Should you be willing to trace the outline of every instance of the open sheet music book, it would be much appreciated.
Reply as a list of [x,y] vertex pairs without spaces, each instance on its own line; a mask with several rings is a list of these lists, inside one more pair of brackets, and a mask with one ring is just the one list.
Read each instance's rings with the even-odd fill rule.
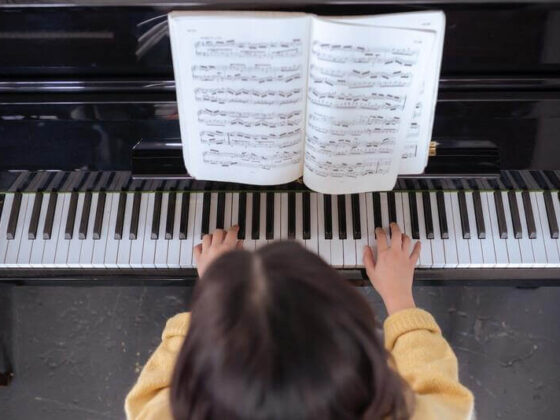
[[325,18],[301,13],[231,12],[173,12],[168,16],[185,165],[190,174],[198,179],[265,185],[283,184],[303,177],[304,183],[312,190],[330,194],[352,193],[393,189],[398,174],[421,173],[426,166],[433,122],[444,36],[445,16],[441,11],[387,15]]

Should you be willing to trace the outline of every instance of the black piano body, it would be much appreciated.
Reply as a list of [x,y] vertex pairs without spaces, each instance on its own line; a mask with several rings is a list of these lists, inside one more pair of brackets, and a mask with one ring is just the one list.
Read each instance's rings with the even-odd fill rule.
[[[426,236],[437,226],[435,236],[444,236],[438,211],[442,201],[462,213],[452,215],[457,235],[456,251],[466,250],[473,265],[459,263],[453,268],[436,264],[416,271],[417,280],[425,284],[555,285],[560,277],[558,238],[560,171],[560,2],[459,2],[333,1],[233,2],[222,0],[186,4],[154,1],[124,2],[114,5],[16,1],[0,6],[0,189],[4,203],[0,219],[0,243],[14,241],[7,236],[10,223],[30,223],[48,203],[35,204],[37,195],[75,194],[81,206],[74,219],[77,233],[83,213],[83,201],[99,203],[101,195],[152,195],[150,205],[173,197],[178,207],[184,193],[200,194],[204,207],[215,208],[220,193],[258,196],[272,206],[274,194],[286,194],[290,201],[307,203],[310,193],[299,183],[267,188],[202,182],[190,179],[182,164],[170,49],[165,27],[166,15],[170,10],[270,10],[301,11],[323,15],[375,14],[437,9],[446,12],[447,25],[439,93],[432,141],[438,144],[424,175],[399,179],[395,189],[366,199],[375,206],[397,201],[410,215],[415,205],[417,223]],[[195,281],[194,268],[161,267],[143,268],[62,266],[18,263],[0,267],[0,280],[20,283],[69,281],[96,284],[146,282],[160,284]],[[499,247],[514,264],[479,264],[486,240],[495,235],[516,247],[518,256],[512,256],[507,244]],[[340,273],[353,282],[363,285],[364,273],[357,262],[356,267],[341,266]],[[12,217],[14,201],[20,200],[29,208]],[[20,251],[7,251],[5,245],[0,266]],[[22,238],[32,234],[27,224],[18,231]],[[96,207],[88,213],[95,225]],[[534,258],[524,261],[529,248]],[[431,219],[426,218],[428,207],[433,210]],[[470,240],[479,241],[475,252]],[[333,197],[331,205],[344,203]],[[349,217],[348,237],[353,233]],[[383,208],[383,218],[392,212]],[[91,241],[86,230],[83,241]],[[533,227],[530,222],[529,209],[533,214]],[[432,249],[445,249],[440,243]]]

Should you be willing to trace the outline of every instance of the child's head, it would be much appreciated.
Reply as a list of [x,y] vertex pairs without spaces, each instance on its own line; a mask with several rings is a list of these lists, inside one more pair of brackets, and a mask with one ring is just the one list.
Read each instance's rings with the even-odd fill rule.
[[177,361],[172,385],[171,402],[175,418],[183,420],[308,419],[379,419],[386,415],[406,417],[404,382],[387,364],[388,354],[376,332],[374,314],[364,298],[321,259],[295,243],[278,242],[254,252],[236,251],[224,255],[211,264],[196,287],[189,332]]

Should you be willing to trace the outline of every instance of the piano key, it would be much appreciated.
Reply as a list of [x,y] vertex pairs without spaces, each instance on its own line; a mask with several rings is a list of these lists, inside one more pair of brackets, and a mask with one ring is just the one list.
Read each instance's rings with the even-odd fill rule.
[[[133,195],[133,205],[130,226],[129,233],[129,237],[131,240],[135,240],[138,238],[140,218],[141,205],[142,201],[142,192],[136,191]],[[145,214],[143,220],[145,220]]]
[[78,233],[78,238],[82,240],[86,239],[87,235],[88,228],[91,210],[92,198],[92,193],[89,191],[84,194],[84,201],[81,214],[81,218]]
[[6,237],[9,240],[14,240],[17,234],[16,232],[18,227],[18,223],[20,215],[22,199],[22,192],[15,192],[13,196],[13,201],[11,206],[11,210],[8,223]]
[[[332,213],[332,199],[331,195],[323,195],[323,206],[324,228],[324,234],[326,240],[333,240],[333,235],[332,220],[333,222]],[[330,245],[329,248],[330,250]]]
[[[167,268],[167,256],[169,243],[170,241],[165,238],[165,232],[167,224],[167,220],[169,199],[169,193],[164,191],[161,195],[162,198],[161,203],[161,220],[160,220],[158,236],[155,242],[154,267],[159,268]],[[173,214],[175,209],[172,209]]]
[[251,239],[256,240],[260,239],[260,222],[261,198],[260,193],[256,192],[250,194],[252,197],[252,208],[251,210],[252,216],[250,224],[251,228]]
[[[153,238],[159,236],[159,216],[157,222],[154,222],[155,217],[156,201],[157,201],[156,196],[161,197],[161,191],[147,193],[148,210],[145,221],[145,231],[143,239],[144,243],[142,251],[142,258],[141,263],[143,268],[151,268],[155,267],[154,262],[156,240]],[[161,203],[160,201],[159,210],[161,209]],[[157,227],[158,230],[153,231]]]
[[463,233],[463,227],[461,221],[462,220],[460,214],[458,192],[445,193],[446,198],[449,197],[449,202],[450,206],[445,206],[450,209],[450,213],[453,218],[453,225],[457,250],[458,260],[457,267],[462,268],[470,267],[471,261],[470,250],[468,245],[469,239],[465,239]]
[[310,193],[305,190],[302,194],[302,209],[303,227],[302,232],[304,241],[311,238],[311,223],[310,200]]
[[331,238],[327,238],[326,229],[327,225],[326,220],[327,217],[332,217],[330,214],[330,207],[329,209],[329,213],[327,216],[326,208],[327,204],[325,199],[327,196],[323,194],[318,194],[317,216],[318,236],[318,252],[319,256],[329,264],[331,264],[331,241],[328,239],[332,239],[332,229],[330,233]]
[[[280,198],[280,205],[281,203],[280,212],[281,219],[280,224],[280,239],[285,240],[289,238],[288,231],[288,224],[289,193],[280,193],[281,197]],[[295,224],[294,229],[295,231]]]
[[402,200],[403,194],[401,193],[396,193],[394,194],[395,198],[395,202],[396,222],[403,233],[404,225],[404,216],[402,204]]
[[174,239],[173,233],[174,233],[175,222],[176,206],[176,192],[173,191],[168,194],[168,202],[166,219],[165,230],[165,239],[169,240]]
[[[118,240],[123,238],[124,222],[125,210],[127,203],[128,194],[124,191],[119,194],[118,199],[119,200],[118,204],[116,224],[115,225],[114,238]],[[102,222],[102,215],[101,217],[101,224]]]
[[209,216],[209,233],[213,233],[216,229],[217,223],[217,207],[218,193],[212,192],[211,194]]
[[[235,225],[239,223],[239,198],[240,194],[237,192],[235,192],[231,194],[231,225]],[[239,232],[238,234],[238,240],[239,238]]]
[[434,225],[432,216],[432,212],[430,196],[429,192],[424,191],[421,193],[422,197],[422,201],[424,216],[424,221],[426,236],[429,239],[434,239]]
[[[41,267],[43,256],[46,240],[42,234],[38,234],[33,241],[31,255],[29,265],[34,268]],[[41,207],[38,218],[39,222],[38,221],[37,232],[43,232],[45,227],[46,219],[46,213],[47,213],[50,201],[50,196],[52,193],[42,193],[42,202]],[[2,211],[0,207],[0,213]]]
[[416,197],[416,193],[412,192],[408,192],[409,213],[410,219],[410,227],[411,229],[410,234],[413,239],[420,239],[420,233],[418,217],[418,207]]
[[548,178],[549,182],[553,185],[554,189],[560,189],[560,179],[553,170],[544,170],[544,175]]
[[181,196],[180,224],[179,231],[179,240],[183,240],[187,238],[189,226],[188,222],[189,220],[189,209],[191,198],[189,192],[183,192]]
[[394,222],[395,223],[397,222],[396,217],[396,210],[395,193],[391,191],[392,192],[387,192],[388,210],[388,222],[389,224]]
[[296,198],[294,192],[289,192],[288,195],[288,239],[295,239],[296,229]]
[[[468,221],[469,225],[469,232],[472,232],[468,244],[470,252],[470,260],[471,267],[483,267],[485,261],[483,257],[482,251],[481,240],[478,236],[473,233],[476,232],[476,221],[474,217],[469,217],[467,221]],[[467,214],[475,215],[473,192],[464,192],[465,201]],[[464,191],[460,191],[459,194],[462,192]]]
[[260,214],[259,219],[259,239],[255,243],[255,248],[258,249],[267,244],[268,242],[266,238],[266,210],[267,204],[266,197],[266,193],[263,192],[259,193],[255,193],[255,195],[259,195],[259,202],[260,206],[259,211]]
[[281,239],[282,221],[281,213],[282,205],[282,194],[278,193],[273,193],[274,199],[274,221],[273,232],[274,234],[272,239]]
[[[142,256],[145,239],[146,227],[146,221],[149,209],[148,206],[148,198],[149,194],[136,191],[134,195],[133,211],[131,219],[131,230],[129,238],[131,239],[130,260],[130,268],[142,268]],[[113,196],[111,193],[108,197],[107,207],[110,208],[109,198]],[[136,203],[138,203],[138,211],[136,214],[135,211]],[[136,226],[134,226],[135,218],[137,218]],[[136,233],[132,229],[136,227]]]
[[[101,236],[101,231],[104,217],[106,200],[106,193],[107,192],[103,191],[98,194],[96,210],[95,214],[94,223],[92,234],[92,240],[99,240]],[[122,229],[121,231],[121,238],[122,236]],[[118,225],[118,219],[117,222]]]
[[[428,239],[424,224],[419,222],[419,238],[422,243],[420,254],[419,265],[423,267],[431,267],[433,263],[432,258],[431,243]],[[418,218],[421,220],[425,218],[424,213],[424,209],[422,205],[417,206],[418,214]],[[418,192],[416,195],[416,202],[422,200],[422,193]]]
[[[518,207],[520,223],[520,230],[526,233],[517,239],[519,243],[521,254],[521,258],[524,266],[534,267],[535,263],[535,256],[533,250],[532,242],[527,234],[526,215],[522,204]],[[515,192],[511,191],[507,193],[513,192],[515,196],[517,202],[521,202],[522,199],[520,191]]]
[[544,190],[548,190],[550,187],[549,185],[543,176],[540,171],[535,171],[531,170],[533,171],[528,171],[529,176],[531,176],[535,181],[539,187],[540,188]]
[[110,227],[111,212],[112,208],[118,209],[118,193],[107,193],[105,201],[106,214],[104,217],[101,225],[100,238],[94,241],[93,252],[91,260],[91,266],[95,268],[106,268],[106,253],[108,240],[111,238],[115,241],[114,236],[114,225]]
[[235,225],[236,221],[232,221],[232,200],[233,194],[231,193],[225,193],[224,208],[224,222],[223,229],[228,229],[232,226]]
[[[521,252],[518,240],[515,239],[514,235],[508,235],[508,239],[505,239],[506,245],[508,252],[509,265],[514,268],[521,267],[522,263]],[[506,190],[501,192],[504,209],[505,214],[510,214],[509,201],[506,196],[507,194]],[[512,220],[511,217],[506,217],[506,223],[508,232],[512,232],[513,230]]]
[[522,234],[520,217],[519,212],[515,191],[511,190],[507,192],[508,202],[511,214],[510,213],[512,223],[514,238],[518,239],[522,238]]
[[275,221],[275,193],[271,192],[267,192],[266,195],[266,240],[270,240],[274,239],[274,235],[275,233],[274,229]]
[[203,195],[202,209],[201,220],[201,226],[200,231],[201,233],[200,238],[206,234],[210,234],[210,214],[211,196],[211,192],[204,192]]
[[[433,238],[429,239],[432,252],[432,267],[438,268],[442,268],[446,266],[446,258],[444,245],[444,241],[441,237],[438,223],[433,223]],[[422,194],[426,193],[430,202],[429,210],[432,220],[438,220],[436,197],[435,192],[423,192]],[[424,205],[424,212],[428,208]]]
[[498,220],[498,212],[496,211],[495,198],[497,196],[501,197],[501,195],[497,195],[493,192],[485,192],[481,194],[481,200],[484,207],[483,215],[486,217],[485,222],[487,229],[487,236],[486,240],[490,240],[492,242],[494,249],[495,261],[495,267],[505,267],[509,264],[509,260],[506,243],[504,238],[502,238]]
[[[167,268],[180,268],[181,244],[184,241],[179,240],[179,234],[181,214],[181,194],[174,191],[169,194],[168,210],[169,208],[168,216],[166,221],[166,240],[168,240],[167,263]],[[169,229],[170,219],[174,220],[173,221],[170,232]],[[121,250],[122,242],[119,246],[119,251]],[[169,230],[169,237],[167,234]]]
[[548,219],[546,213],[543,195],[543,192],[531,192],[530,197],[532,202],[532,206],[536,216],[537,240],[542,239],[546,257],[546,267],[552,267],[557,266],[560,262],[560,250],[558,246],[558,242],[551,237],[549,233]]
[[[195,262],[193,256],[193,250],[196,238],[197,244],[199,241],[198,237],[195,237],[196,212],[199,208],[198,201],[199,203],[198,194],[194,193],[186,193],[189,198],[187,226],[186,237],[184,240],[180,241],[180,256],[179,263],[180,267],[188,267],[195,266]],[[186,212],[188,209],[182,209],[181,212]],[[240,195],[236,193],[237,198]],[[203,201],[201,196],[200,201]]]
[[0,194],[0,218],[1,218],[3,211],[5,199],[5,194],[1,193],[3,194]]
[[[348,268],[356,267],[357,262],[356,241],[347,234],[346,238],[343,242],[344,262],[344,266]],[[345,227],[350,227],[353,225],[352,216],[352,212],[351,195],[343,195],[344,203],[344,213],[346,218],[345,223]]]
[[[366,201],[368,196],[371,197],[371,194],[361,193],[363,194],[358,194],[359,215],[360,221],[360,237],[356,241],[356,259],[359,266],[363,265],[363,253],[364,247],[369,244],[368,239],[368,230],[367,213],[368,215],[367,205]],[[399,217],[399,210],[402,217],[402,204],[400,200],[400,194],[396,194],[397,218]]]
[[296,211],[295,212],[295,240],[301,243],[301,245],[305,246],[305,243],[303,239],[303,203],[302,194],[303,193],[299,192],[295,194]]
[[472,192],[472,196],[476,226],[477,235],[478,239],[486,239],[486,226],[484,220],[480,191],[476,190]]
[[381,207],[381,200],[380,193],[378,192],[374,192],[373,194],[372,192],[373,208],[373,219],[375,228],[383,228],[382,214]]
[[[451,212],[451,198],[449,193],[445,193],[442,191],[438,191],[435,193],[436,197],[436,201],[440,196],[443,201],[443,206],[438,206],[438,213],[441,211],[445,211],[446,227],[448,233],[447,238],[443,238],[443,234],[440,232],[444,248],[445,262],[445,267],[452,268],[458,267],[459,259],[456,241],[456,236],[459,235],[455,230],[453,222],[453,216]],[[441,219],[441,215],[437,216]],[[439,226],[441,230],[441,224]]]
[[459,209],[459,214],[461,222],[462,234],[464,239],[470,239],[471,237],[470,226],[467,208],[466,198],[465,191],[460,190],[457,194]]
[[[90,219],[85,222],[86,228],[84,232],[84,239],[82,239],[82,243],[80,255],[79,264],[82,268],[88,268],[92,267],[92,263],[94,247],[93,233],[96,215],[96,211],[90,211],[89,218]],[[96,193],[88,192],[85,194],[90,194],[91,199],[90,203],[91,209],[96,209],[99,199],[99,195],[102,193]],[[80,226],[80,230],[83,228],[82,223]],[[84,211],[81,212],[84,214]]]
[[553,203],[555,221],[557,226],[558,226],[558,218],[560,215],[560,210],[559,195],[555,193],[553,194],[551,194],[551,200]]
[[441,239],[449,239],[449,232],[447,214],[444,195],[443,191],[440,190],[435,192],[437,204],[438,219],[439,225],[439,230],[441,235]]
[[45,222],[43,230],[43,239],[47,240],[51,240],[53,236],[53,223],[58,201],[58,192],[50,192],[49,195],[47,211],[45,218]]
[[0,223],[0,265],[3,265],[5,261],[5,257],[9,241],[5,239],[7,231],[9,221],[9,217],[11,210],[15,194],[9,193],[5,195],[4,204],[1,210]]
[[555,239],[559,239],[559,232],[557,218],[555,211],[551,193],[550,191],[544,191],[543,194],[544,204],[546,209],[549,231],[551,238]]
[[345,195],[337,195],[336,205],[338,210],[337,215],[338,213],[338,239],[345,240],[347,239],[346,218],[346,214]]
[[[481,220],[480,221],[481,225],[484,229],[484,235],[483,239],[478,236],[481,246],[483,259],[485,267],[495,267],[498,262],[493,238],[492,237],[489,226],[491,222],[488,212],[488,206],[487,197],[484,192],[474,191],[473,194],[473,205],[475,201],[475,193],[478,193],[478,197],[480,201]],[[477,231],[478,229],[478,222],[477,224]]]
[[[119,244],[117,255],[117,259],[116,263],[118,268],[130,268],[130,257],[132,242],[135,242],[130,237],[130,232],[123,231]],[[125,192],[126,195],[124,199],[121,199],[123,193],[119,193],[119,196],[115,195],[115,199],[119,199],[116,224],[118,225],[120,211],[121,201],[125,203],[123,222],[123,227],[130,229],[132,219],[134,199],[135,193],[129,192]],[[102,238],[102,232],[101,227],[99,237]],[[99,197],[101,200],[101,195],[106,193],[101,192]]]
[[246,213],[247,193],[243,192],[238,193],[237,208],[237,217],[238,215],[237,224],[239,227],[238,235],[238,239],[243,240],[246,238]]
[[217,193],[217,202],[216,225],[216,229],[224,229],[225,223],[225,207],[226,193],[222,191]]
[[359,194],[353,194],[349,197],[351,197],[351,211],[352,221],[353,239],[361,239],[361,228],[360,205],[360,201]]
[[245,220],[245,224],[248,229],[250,229],[250,235],[244,240],[243,244],[243,248],[249,251],[255,250],[255,241],[252,234],[253,208],[253,193],[247,193],[246,207],[245,212],[246,219]]
[[73,236],[76,213],[79,195],[76,191],[73,191],[70,196],[70,200],[68,209],[67,214],[66,224],[65,229],[65,239],[71,240]]
[[43,200],[43,192],[38,192],[34,195],[34,199],[33,206],[28,231],[28,239],[32,240],[36,239],[39,222],[40,211],[41,211]]
[[151,234],[150,236],[152,240],[157,240],[159,236],[161,216],[162,210],[162,191],[157,191],[153,194],[153,198],[150,198],[154,204],[150,207],[153,210],[149,216],[151,219]]
[[372,249],[375,256],[377,251],[375,237],[375,226],[373,204],[373,195],[369,193],[365,194],[366,208],[367,213],[366,214],[366,222],[367,220],[366,231],[367,243]]
[[[54,209],[52,227],[50,238],[46,241],[42,259],[42,266],[46,268],[55,268],[60,260],[64,259],[64,264],[66,260],[66,255],[62,256],[62,248],[65,247],[67,252],[68,241],[64,239],[65,216],[64,212],[68,207],[67,202],[69,199],[70,194],[64,193],[57,193],[56,205]],[[52,200],[49,200],[49,207]]]
[[388,200],[387,193],[383,192],[380,193],[381,221],[381,226],[385,231],[387,235],[387,240],[390,244],[391,233],[389,223],[389,217]]
[[6,267],[19,267],[29,265],[33,240],[29,240],[25,227],[29,225],[31,218],[34,194],[27,193],[22,196],[20,224],[16,230],[16,235],[13,241],[9,241],[6,257],[7,261]]
[[[409,204],[410,193],[402,193],[401,197],[402,197],[403,222],[402,228],[404,233],[411,237],[413,240],[412,233],[412,219],[410,213],[410,202]],[[368,222],[369,224],[369,219]],[[370,244],[371,246],[371,241]]]
[[[79,223],[73,223],[73,230],[70,234],[70,238],[67,240],[69,243],[68,253],[66,262],[66,266],[70,268],[76,268],[80,266],[79,262],[81,250],[82,243],[83,241],[79,239]],[[76,194],[78,198],[77,199],[75,210],[75,215],[82,215],[83,206],[85,199],[85,193],[77,193],[75,192],[71,194]],[[72,211],[71,207],[68,211]]]
[[502,239],[507,239],[508,235],[508,232],[504,207],[501,191],[494,191],[494,195],[493,199],[494,207],[493,211],[495,211],[497,220],[497,226],[499,234]]
[[535,220],[534,215],[532,202],[530,197],[530,193],[527,191],[521,191],[521,198],[525,215],[526,220],[525,221],[525,226],[526,226],[529,239],[534,239],[537,237]]
[[339,211],[338,198],[339,196],[335,196],[335,200],[332,200],[332,205],[331,212],[332,216],[333,238],[331,242],[331,265],[334,267],[344,267],[344,257],[343,242],[340,237],[339,230]]

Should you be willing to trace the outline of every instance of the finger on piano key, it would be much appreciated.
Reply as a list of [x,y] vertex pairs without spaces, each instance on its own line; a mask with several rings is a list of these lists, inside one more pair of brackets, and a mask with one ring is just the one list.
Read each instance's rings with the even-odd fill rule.
[[169,193],[167,192],[162,193],[160,221],[158,237],[155,241],[154,266],[157,268],[167,268],[167,257],[169,241],[168,239],[165,239],[165,231],[167,223],[167,219],[169,199]]
[[176,204],[177,194],[174,190],[168,193],[168,200],[166,220],[165,227],[165,239],[170,240],[174,239],[178,239],[178,236],[174,236],[175,219],[176,209],[177,208]]
[[[433,263],[432,256],[431,243],[432,242],[428,240],[425,229],[425,223],[419,223],[419,239],[421,242],[421,248],[419,262],[419,266],[424,267],[431,267]],[[424,209],[422,204],[417,206],[418,216],[418,220],[424,220]],[[418,192],[416,195],[416,199],[417,203],[421,203],[422,197],[422,193]]]
[[[318,252],[321,257],[329,264],[331,264],[331,247],[330,245],[331,241],[326,238],[325,227],[325,217],[332,217],[332,215],[327,215],[325,212],[325,194],[318,194],[317,216],[318,232]],[[331,236],[332,238],[332,231]]]
[[[193,256],[193,249],[196,244],[200,242],[199,235],[197,238],[195,231],[195,226],[200,226],[197,222],[196,212],[202,209],[202,204],[199,208],[199,201],[202,201],[202,195],[194,193],[189,193],[188,219],[187,224],[188,228],[185,239],[181,241],[179,266],[183,268],[196,266]],[[188,209],[182,210],[182,212]]]
[[445,211],[445,222],[447,233],[448,233],[447,238],[442,238],[445,254],[445,267],[452,268],[456,268],[459,263],[459,259],[456,241],[456,236],[462,234],[455,232],[455,227],[453,221],[451,198],[450,194],[442,191],[436,191],[436,198],[443,201],[443,205],[438,205],[438,209]]
[[28,239],[32,240],[36,239],[38,232],[39,218],[42,205],[43,201],[43,192],[38,192],[34,194],[34,199],[32,211],[28,231]]
[[520,229],[523,233],[521,238],[517,239],[520,245],[522,259],[524,266],[535,267],[535,257],[533,248],[533,244],[534,240],[529,239],[527,226],[526,221],[527,220],[523,206],[522,201],[522,195],[521,191],[514,192],[516,200],[518,204],[519,217],[521,226],[520,225]]
[[[441,234],[439,230],[439,225],[437,222],[438,218],[437,209],[437,201],[436,197],[435,192],[427,192],[428,199],[430,202],[429,208],[431,217],[434,222],[433,225],[433,239],[429,239],[431,243],[432,254],[432,258],[433,262],[432,266],[437,268],[441,268],[445,267],[446,263],[446,257],[445,252],[444,241],[441,237]],[[424,210],[426,211],[427,206],[424,206]]]
[[[171,232],[168,238],[168,243],[167,266],[170,268],[179,268],[180,264],[181,242],[184,242],[179,239],[179,234],[181,215],[181,202],[182,200],[181,193],[174,192],[170,193],[168,207],[169,211],[173,214],[172,218],[173,222],[171,226]],[[169,226],[169,215],[167,221],[167,226]],[[173,193],[174,198],[171,197]]]
[[275,195],[273,192],[267,192],[266,195],[266,240],[270,240],[274,239],[275,215],[274,207],[275,203],[274,199]]
[[[19,224],[23,225],[21,235],[17,235],[14,239],[8,246],[8,253],[7,258],[10,263],[15,263],[13,267],[24,267],[29,265],[33,240],[29,239],[27,231],[30,223],[33,208],[34,194],[27,193],[22,196],[21,214]],[[11,253],[12,249],[14,253],[12,257]]]
[[[469,217],[468,218],[470,237],[468,244],[470,252],[471,262],[471,267],[475,268],[478,267],[483,267],[485,263],[485,260],[483,256],[482,251],[481,241],[476,233],[476,222],[475,217]],[[472,216],[476,215],[475,214],[473,199],[473,192],[465,192],[465,201],[467,212]]]
[[339,230],[339,214],[338,197],[335,195],[331,201],[332,226],[333,228],[333,238],[331,242],[331,263],[333,267],[339,267],[339,268],[344,266],[344,260],[343,241],[340,237]]
[[[144,236],[146,232],[147,216],[150,209],[148,209],[148,194],[136,191],[134,200],[136,201],[138,196],[138,219],[137,230],[135,238],[133,236],[131,231],[130,237],[132,241],[130,255],[130,264],[131,268],[142,268],[142,254],[145,238]],[[135,216],[134,209],[134,203],[133,205],[133,212],[131,224],[134,225],[134,220]],[[107,207],[110,208],[109,202],[107,202]],[[151,229],[151,225],[147,228]]]
[[256,249],[260,248],[268,243],[266,236],[266,230],[267,214],[266,216],[267,208],[267,204],[266,193],[255,193],[255,195],[259,195],[259,204],[260,206],[258,210],[260,214],[259,219],[259,236],[255,243],[255,247]]
[[471,262],[470,249],[469,251],[468,239],[465,239],[463,235],[463,227],[461,221],[459,206],[458,192],[453,192],[445,194],[449,194],[451,215],[453,216],[453,224],[455,235],[457,249],[458,261],[457,267],[462,268],[466,268],[470,266]]
[[115,231],[116,222],[118,214],[119,193],[111,193],[112,197],[110,207],[107,207],[109,211],[108,216],[108,232],[105,249],[105,254],[103,257],[103,264],[105,268],[117,268],[118,247],[121,240],[115,239],[113,232]]
[[[85,222],[85,226],[79,226],[82,228],[87,226],[87,229],[84,234],[85,239],[82,240],[82,245],[80,255],[80,261],[79,263],[82,268],[91,268],[92,266],[93,253],[94,247],[93,232],[94,228],[96,211],[89,211],[89,220]],[[90,209],[96,209],[99,198],[99,193],[91,193]]]
[[[39,214],[38,218],[37,235],[33,241],[31,255],[29,265],[35,268],[41,267],[42,260],[46,241],[43,236],[42,233],[44,229],[46,220],[46,216],[50,200],[51,193],[43,193],[41,208]],[[0,211],[1,214],[1,208]]]
[[223,191],[217,193],[217,199],[216,222],[216,229],[224,229],[225,225],[225,207],[226,193]]
[[299,242],[302,246],[306,246],[303,237],[303,203],[302,194],[303,193],[299,192],[295,194],[295,201],[296,205],[295,212],[295,240]]
[[508,253],[510,267],[515,268],[521,267],[523,262],[521,256],[521,252],[518,241],[515,238],[513,234],[509,234],[513,232],[512,218],[507,215],[512,214],[510,212],[509,201],[507,197],[507,192],[502,190],[502,201],[504,209],[506,216],[505,218],[508,234],[508,238],[505,240]]
[[[495,198],[497,195],[493,192],[486,192],[481,194],[482,200],[486,202],[487,206],[484,214],[488,216],[489,223],[486,224],[489,238],[492,242],[494,247],[496,263],[495,266],[503,268],[509,266],[509,258],[505,238],[502,238],[503,231],[500,228],[498,220],[498,212],[496,209]],[[500,199],[501,195],[499,195]]]
[[[131,226],[135,193],[129,193],[124,193],[126,197],[122,201],[125,204],[122,231],[121,235],[122,237],[119,242],[117,261],[117,268],[130,268],[130,256],[132,244],[135,241],[130,238],[130,230]],[[120,211],[122,192],[118,196],[119,202],[118,206]],[[101,233],[100,238],[103,237]],[[118,224],[118,217],[117,222]]]
[[353,223],[352,216],[352,212],[351,195],[344,195],[343,198],[344,198],[345,212],[346,219],[345,224],[347,232],[346,239],[343,242],[344,262],[344,266],[348,268],[352,268],[356,266],[357,262],[356,241],[353,237],[352,233],[349,233],[348,231],[352,229]]
[[232,226],[236,224],[237,220],[237,218],[236,217],[234,221],[232,218],[232,204],[233,194],[229,192],[227,193],[223,193],[225,194],[224,205],[224,223],[223,228],[227,230],[228,229]]
[[[209,232],[211,233],[215,231],[217,227],[217,223],[218,203],[218,193],[213,192],[209,195],[211,196],[210,203],[209,226]],[[222,226],[223,224],[223,217],[222,219]]]
[[[239,198],[240,194],[237,192],[235,192],[231,194],[231,222],[232,226],[237,224],[238,226],[239,222]],[[238,231],[238,240],[239,238],[240,233]],[[240,229],[241,231],[241,227],[240,225]]]
[[[280,223],[280,239],[285,240],[289,239],[289,233],[288,235],[289,227],[288,229],[289,221],[289,193],[280,193],[280,204],[281,202],[280,211],[281,220]],[[294,225],[294,236],[295,234],[295,224]],[[295,223],[295,218],[293,222]]]
[[[76,193],[78,196],[76,205],[75,210],[75,221],[73,224],[73,231],[70,236],[70,239],[68,239],[69,245],[66,266],[70,268],[75,268],[80,267],[80,259],[81,247],[84,241],[79,238],[79,220],[78,215],[82,214],[83,207],[85,199],[85,193]],[[72,211],[72,208],[69,208],[70,212]]]
[[538,228],[537,238],[542,237],[546,254],[547,263],[547,267],[554,267],[560,265],[560,247],[558,247],[558,241],[551,238],[549,231],[548,220],[544,201],[543,192],[531,192],[531,197],[535,211],[535,215],[538,215],[536,222],[537,230]]
[[387,241],[390,245],[391,232],[389,222],[389,212],[388,205],[389,207],[387,194],[386,192],[382,192],[378,194],[380,194],[381,220],[381,227],[385,230],[387,237]]
[[255,250],[255,241],[252,237],[252,233],[253,207],[253,193],[247,193],[246,198],[245,216],[246,216],[245,222],[248,232],[244,241],[243,244],[244,249],[251,251]]
[[252,197],[252,207],[251,211],[252,217],[250,224],[251,228],[251,240],[258,240],[260,237],[260,226],[261,204],[261,194],[258,192],[249,193]]
[[282,221],[282,216],[281,212],[282,206],[282,195],[279,193],[274,193],[274,221],[273,232],[274,234],[272,239],[281,239]]

